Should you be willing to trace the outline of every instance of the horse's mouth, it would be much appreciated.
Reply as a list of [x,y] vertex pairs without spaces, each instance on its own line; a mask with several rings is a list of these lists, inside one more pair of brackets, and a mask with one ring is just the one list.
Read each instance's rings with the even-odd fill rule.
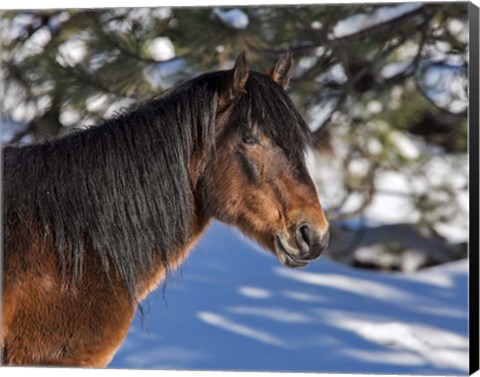
[[285,244],[282,237],[278,233],[275,236],[275,252],[278,259],[281,263],[287,267],[292,268],[299,268],[307,266],[311,260],[303,260],[293,255],[293,251],[289,246]]

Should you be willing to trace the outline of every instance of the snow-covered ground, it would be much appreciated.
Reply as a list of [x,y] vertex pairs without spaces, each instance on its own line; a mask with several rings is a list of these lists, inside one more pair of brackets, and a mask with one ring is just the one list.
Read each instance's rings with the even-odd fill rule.
[[144,303],[145,317],[137,315],[125,341],[110,365],[111,368],[317,372],[384,374],[466,374],[468,369],[468,316],[467,312],[468,262],[464,260],[410,274],[381,273],[355,269],[334,263],[324,258],[303,269],[292,270],[280,265],[278,261],[236,231],[215,222],[182,268],[169,279],[164,294],[160,286]]

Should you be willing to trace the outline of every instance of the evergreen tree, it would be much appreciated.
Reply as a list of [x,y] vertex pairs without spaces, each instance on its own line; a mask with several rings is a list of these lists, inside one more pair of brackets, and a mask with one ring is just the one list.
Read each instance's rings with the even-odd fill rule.
[[[78,10],[8,11],[1,14],[2,138],[4,143],[31,142],[55,137],[77,128],[95,124],[182,81],[202,72],[230,68],[239,51],[246,50],[253,69],[266,70],[284,48],[290,48],[297,63],[289,88],[293,99],[311,126],[311,134],[316,146],[316,178],[322,200],[327,202],[330,222],[341,224],[344,220],[362,215],[380,191],[377,179],[382,172],[397,171],[413,180],[428,180],[430,161],[440,155],[453,170],[466,167],[468,31],[466,3],[443,3],[433,4],[407,3],[403,4],[359,4],[224,8],[153,8]],[[415,224],[440,238],[442,224],[465,214],[456,197],[467,189],[445,179],[409,191],[412,207],[420,213]],[[327,190],[333,179],[340,182],[333,194]],[[356,198],[357,206],[348,205],[352,198]],[[321,167],[327,160],[328,170]]]

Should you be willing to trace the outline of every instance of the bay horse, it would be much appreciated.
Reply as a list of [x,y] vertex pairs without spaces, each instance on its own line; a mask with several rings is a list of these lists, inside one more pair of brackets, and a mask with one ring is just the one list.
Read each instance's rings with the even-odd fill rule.
[[277,257],[282,264],[292,268],[305,266],[320,256],[328,244],[328,224],[305,163],[305,148],[308,142],[308,128],[286,91],[292,66],[292,54],[287,50],[267,73],[250,71],[244,52],[238,56],[233,69],[203,74],[172,89],[166,95],[150,100],[99,125],[39,144],[5,147],[3,154],[3,275],[1,344],[3,365],[54,365],[92,367],[106,367],[126,335],[140,302],[186,259],[191,249],[213,219],[235,226]]

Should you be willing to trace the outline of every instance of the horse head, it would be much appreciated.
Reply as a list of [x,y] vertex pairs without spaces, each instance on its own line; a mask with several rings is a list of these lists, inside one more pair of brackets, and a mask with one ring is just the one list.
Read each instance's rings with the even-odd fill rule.
[[218,102],[216,116],[216,136],[214,152],[209,156],[200,184],[203,208],[213,217],[223,222],[237,227],[244,233],[275,254],[281,263],[289,267],[302,267],[321,256],[328,243],[328,224],[311,177],[305,164],[305,148],[308,141],[308,127],[286,92],[292,65],[292,55],[288,50],[266,74],[250,71],[244,53],[239,55],[233,69],[225,72],[218,89]]

